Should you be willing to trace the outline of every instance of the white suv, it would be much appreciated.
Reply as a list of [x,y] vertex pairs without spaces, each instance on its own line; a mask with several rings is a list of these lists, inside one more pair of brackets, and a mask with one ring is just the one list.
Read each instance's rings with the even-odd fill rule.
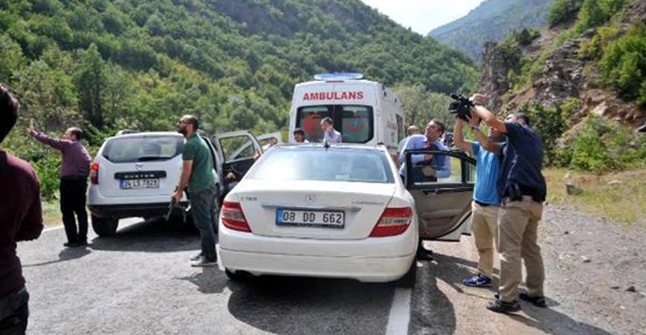
[[[181,134],[174,132],[141,132],[119,135],[106,139],[99,150],[91,168],[90,183],[87,194],[87,205],[91,213],[92,228],[100,236],[111,236],[116,232],[119,219],[133,217],[149,218],[166,214],[168,210],[171,196],[180,179],[183,152],[185,140]],[[235,171],[238,181],[253,163],[253,150],[263,151],[254,136],[246,130],[218,135],[213,140],[204,135],[200,135],[211,151],[218,192],[216,208],[220,201],[235,184],[235,180],[228,181],[223,177]],[[250,143],[250,153],[230,158],[230,151]],[[180,205],[187,207],[188,199],[184,196]]]

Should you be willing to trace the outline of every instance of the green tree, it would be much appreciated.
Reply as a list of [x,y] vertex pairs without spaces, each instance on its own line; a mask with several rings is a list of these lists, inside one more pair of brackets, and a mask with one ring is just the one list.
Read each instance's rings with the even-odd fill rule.
[[79,109],[84,117],[95,127],[101,129],[104,127],[103,106],[103,96],[106,85],[106,65],[99,52],[97,46],[93,43],[85,51],[81,53],[80,63],[75,75],[74,81],[78,92],[79,102]]

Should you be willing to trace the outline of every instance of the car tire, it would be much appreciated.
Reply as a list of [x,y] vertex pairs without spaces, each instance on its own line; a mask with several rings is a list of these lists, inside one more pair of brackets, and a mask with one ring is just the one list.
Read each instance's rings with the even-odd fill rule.
[[228,278],[232,281],[239,282],[246,282],[251,280],[254,276],[248,272],[244,271],[232,271],[228,269],[225,269],[225,273]]
[[92,227],[95,233],[101,237],[106,237],[113,236],[116,232],[118,225],[118,219],[114,218],[100,218],[92,215],[91,219],[92,223]]
[[413,288],[415,284],[417,275],[417,261],[414,259],[409,269],[404,276],[394,282],[397,287],[406,288]]

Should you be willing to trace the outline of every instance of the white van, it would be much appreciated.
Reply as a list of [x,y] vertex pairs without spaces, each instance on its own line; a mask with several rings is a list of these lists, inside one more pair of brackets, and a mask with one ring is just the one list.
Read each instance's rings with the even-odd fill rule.
[[326,117],[331,117],[334,122],[334,128],[342,134],[342,143],[357,143],[370,145],[385,144],[392,156],[397,154],[399,140],[405,137],[405,123],[404,114],[399,100],[393,92],[380,83],[363,79],[363,75],[355,73],[328,73],[315,75],[315,81],[300,83],[295,86],[290,113],[289,134],[289,143],[295,143],[293,133],[294,129],[299,128],[303,129],[306,139],[312,143],[321,142],[324,137],[319,122]]

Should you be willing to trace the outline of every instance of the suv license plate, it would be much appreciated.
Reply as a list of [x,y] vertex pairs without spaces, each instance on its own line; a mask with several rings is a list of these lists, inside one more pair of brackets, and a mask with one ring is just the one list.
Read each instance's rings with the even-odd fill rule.
[[282,226],[314,227],[327,228],[343,228],[345,223],[345,216],[343,211],[328,211],[306,210],[295,210],[278,208],[276,212],[276,224]]
[[151,178],[149,179],[125,179],[120,180],[120,189],[134,189],[155,188],[159,188],[159,178]]

